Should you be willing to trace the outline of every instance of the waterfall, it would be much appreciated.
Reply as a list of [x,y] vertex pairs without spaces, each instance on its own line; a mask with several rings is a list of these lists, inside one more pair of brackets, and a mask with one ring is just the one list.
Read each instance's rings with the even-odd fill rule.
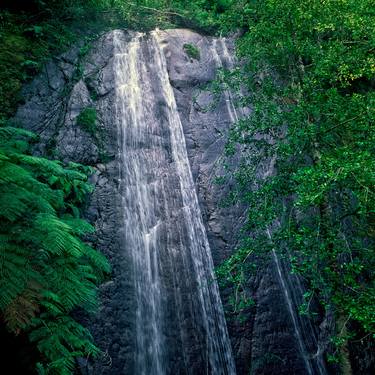
[[[278,277],[291,319],[301,355],[305,365],[306,371],[308,375],[325,375],[327,372],[325,366],[313,328],[309,320],[306,320],[303,325],[296,309],[296,305],[291,292],[293,288],[297,289],[300,294],[303,294],[302,286],[299,279],[295,278],[293,285],[289,285],[289,279],[285,274],[278,255],[274,249],[272,249],[272,258],[276,267]],[[316,354],[310,354],[306,347],[306,340],[312,341],[316,350]],[[266,231],[269,240],[272,240],[272,235],[270,230],[268,227]]]
[[[224,68],[226,64],[229,70],[234,67],[233,57],[230,55],[227,47],[225,38],[221,38],[219,39],[213,39],[212,44],[210,47],[210,50],[217,68]],[[232,96],[231,90],[224,90],[224,96],[226,104],[228,115],[232,123],[238,122],[239,118]],[[219,44],[221,48],[225,59],[223,62],[220,56],[218,50]]]
[[214,267],[187,154],[184,135],[168,73],[159,33],[155,31],[149,35],[116,31],[113,34],[115,52],[114,57],[115,81],[115,116],[117,123],[119,139],[119,176],[123,210],[123,251],[131,252],[136,303],[134,363],[133,375],[155,375],[174,374],[178,367],[180,374],[192,374],[235,375],[235,368],[218,288],[213,271]]
[[[292,323],[295,337],[297,342],[301,357],[304,363],[307,375],[325,375],[327,372],[319,344],[311,322],[307,318],[302,322],[298,314],[297,308],[298,304],[293,299],[292,294],[293,288],[301,297],[304,291],[298,277],[293,278],[293,285],[290,285],[290,282],[283,269],[278,255],[273,248],[271,254],[277,272],[277,276],[286,304]],[[226,42],[226,38],[221,38],[217,39],[213,39],[210,50],[215,62],[217,68],[233,69],[235,66],[233,55],[229,53],[228,47]],[[230,89],[224,91],[223,95],[225,99],[227,111],[232,123],[238,122],[240,118],[244,116],[244,111],[240,108],[237,109]],[[270,168],[264,173],[269,174],[273,173],[275,159],[270,160]],[[317,351],[314,353],[310,353],[307,348],[307,344],[312,343],[313,348]],[[267,228],[267,237],[271,240],[271,231]]]

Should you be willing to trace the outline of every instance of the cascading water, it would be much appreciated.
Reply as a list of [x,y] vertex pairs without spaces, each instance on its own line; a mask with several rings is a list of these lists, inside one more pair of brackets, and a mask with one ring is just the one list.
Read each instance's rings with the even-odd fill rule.
[[[271,255],[276,268],[278,280],[283,293],[294,331],[294,335],[296,339],[302,360],[303,360],[307,375],[324,375],[327,373],[319,344],[316,338],[316,334],[308,318],[302,323],[297,311],[298,304],[293,300],[292,295],[293,287],[301,297],[304,292],[300,280],[296,276],[293,281],[293,286],[289,285],[289,279],[284,273],[279,256],[273,248]],[[217,68],[233,69],[235,65],[233,57],[229,52],[225,37],[218,39],[213,39],[210,50],[215,62]],[[224,95],[226,103],[227,111],[233,124],[246,114],[240,108],[237,109],[230,90],[225,90]],[[269,167],[264,173],[265,175],[273,173],[275,158],[269,162]],[[315,351],[314,353],[309,353],[306,344],[310,344],[311,349]],[[272,240],[271,231],[267,228],[267,236]]]
[[[213,39],[212,44],[210,49],[215,63],[218,68],[224,68],[231,69],[234,67],[233,60],[231,56],[228,51],[225,38],[221,38],[219,39]],[[227,111],[232,122],[233,123],[238,122],[239,118],[230,90],[225,90],[224,95],[226,103]],[[219,54],[218,49],[219,44],[223,52],[223,56],[226,61],[222,61]]]
[[127,34],[121,31],[114,31],[115,103],[119,139],[120,165],[119,175],[124,213],[124,250],[132,253],[136,307],[135,327],[136,343],[133,375],[195,374],[234,375],[235,370],[218,288],[213,274],[213,263],[187,155],[184,135],[168,73],[159,33],[155,31],[150,35],[138,34]]
[[[305,365],[306,371],[308,375],[326,375],[327,373],[322,355],[321,355],[315,332],[309,320],[307,320],[302,323],[297,311],[295,302],[292,296],[292,288],[296,288],[302,297],[303,291],[299,278],[295,278],[293,286],[289,285],[289,279],[285,274],[279,257],[275,249],[272,249],[272,258],[276,267],[277,273],[287,306],[292,322],[296,338],[301,355]],[[316,353],[309,353],[305,345],[312,342],[314,351],[316,348]],[[270,241],[272,240],[272,235],[270,229],[267,229],[267,235]]]

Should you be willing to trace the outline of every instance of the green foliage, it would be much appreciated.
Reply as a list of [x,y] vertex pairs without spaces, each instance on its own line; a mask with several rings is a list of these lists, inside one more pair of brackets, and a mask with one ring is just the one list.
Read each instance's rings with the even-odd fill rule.
[[79,217],[77,205],[82,204],[91,187],[86,181],[89,168],[71,162],[66,168],[59,162],[28,155],[29,142],[36,139],[35,135],[25,130],[9,127],[0,127],[0,280],[0,308],[3,319],[9,330],[15,333],[22,331],[29,332],[31,341],[35,341],[45,360],[45,364],[38,366],[49,374],[72,374],[75,358],[82,356],[93,355],[98,351],[92,343],[89,332],[72,319],[69,315],[77,306],[91,312],[96,308],[96,285],[109,270],[109,265],[103,256],[82,241],[84,235],[92,232],[93,228]]
[[[14,0],[0,9],[0,64],[2,68],[0,72],[0,121],[9,118],[14,112],[21,99],[20,90],[23,84],[35,76],[49,59],[63,52],[75,42],[96,36],[105,30],[125,26],[125,19],[120,15],[119,11],[115,6],[116,1],[102,0],[72,0],[28,1]],[[86,51],[82,50],[81,55]]]
[[95,356],[99,354],[98,350],[92,343],[92,338],[87,330],[68,316],[57,316],[53,321],[47,318],[48,322],[47,324],[43,318],[35,320],[34,325],[37,327],[30,333],[30,341],[38,343],[38,349],[50,358],[55,360],[46,366],[41,363],[37,363],[37,370],[40,375],[54,374],[69,375],[74,372],[76,358],[86,356]]
[[47,23],[41,20],[41,25],[33,25],[28,22],[28,16],[21,14],[13,14],[0,9],[0,64],[2,68],[0,71],[0,120],[11,116],[20,100],[20,90],[23,84],[29,80],[39,72],[43,63],[53,54],[65,48],[74,40],[73,35],[67,27],[62,23],[57,21],[52,23]]
[[[194,1],[188,4],[182,0],[172,2],[168,0],[69,0],[27,1],[16,0],[7,2],[0,11],[0,64],[2,68],[0,72],[0,121],[9,118],[15,110],[21,99],[20,90],[23,84],[28,81],[38,73],[45,62],[53,56],[59,54],[77,41],[93,35],[98,35],[105,30],[117,28],[125,28],[146,31],[154,28],[190,27],[205,31],[213,31],[218,25],[218,20],[213,11],[227,9],[231,2],[227,0],[208,4],[204,0]],[[195,59],[199,56],[194,49],[193,54]]]
[[226,313],[228,317],[233,316],[240,321],[244,319],[246,311],[254,305],[254,301],[251,296],[246,285],[249,277],[255,273],[255,263],[247,261],[250,257],[251,253],[249,253],[247,247],[244,246],[219,267],[216,269],[216,273],[220,286],[224,288],[235,286],[233,293],[229,299]]
[[[65,168],[61,163],[29,155],[30,142],[36,141],[36,136],[22,129],[3,126],[14,113],[18,104],[22,101],[21,86],[39,73],[47,61],[52,57],[60,54],[78,40],[90,41],[102,31],[121,27],[146,30],[156,26],[171,27],[183,19],[189,19],[182,0],[172,6],[170,1],[156,0],[131,1],[115,0],[11,0],[6,0],[0,12],[0,127],[0,163],[0,308],[4,322],[12,333],[27,332],[42,354],[44,362],[37,365],[39,374],[72,374],[76,357],[94,356],[98,352],[92,342],[89,332],[71,318],[71,311],[77,307],[90,311],[94,310],[96,305],[96,285],[108,270],[107,260],[81,240],[93,230],[87,223],[79,218],[79,208],[92,188],[85,182],[89,170],[85,167],[71,163]],[[77,124],[93,136],[103,159],[107,157],[103,151],[103,141],[97,134],[97,116],[94,108],[85,108],[77,118]],[[82,67],[79,61],[72,82],[82,79]],[[49,156],[53,156],[56,141],[53,136],[47,146]],[[79,52],[80,61],[86,55],[91,45],[86,42]],[[96,100],[94,92],[91,99]]]
[[[374,240],[374,189],[375,99],[373,79],[375,70],[374,50],[375,40],[374,6],[370,0],[312,1],[298,4],[291,0],[282,2],[273,0],[251,2],[244,0],[229,3],[223,12],[216,12],[217,22],[223,31],[242,28],[244,32],[237,44],[238,55],[246,62],[241,72],[236,74],[250,92],[249,97],[253,110],[251,115],[235,124],[231,133],[226,155],[241,155],[242,165],[231,173],[237,182],[237,189],[233,193],[234,200],[242,199],[248,206],[248,220],[244,229],[247,251],[242,248],[220,268],[229,278],[233,269],[240,273],[246,257],[266,251],[273,247],[292,260],[292,271],[303,275],[310,287],[307,298],[317,297],[325,309],[334,311],[337,317],[345,317],[345,321],[358,323],[364,332],[371,334],[375,333]],[[272,244],[263,234],[272,227]],[[311,313],[307,302],[302,308],[303,313]]]
[[199,61],[200,59],[200,52],[197,46],[196,46],[192,44],[184,44],[183,47],[187,55],[191,58]]
[[[292,272],[302,274],[309,286],[301,312],[310,315],[311,298],[318,298],[324,308],[333,312],[349,326],[351,321],[371,336],[375,331],[374,244],[374,131],[375,13],[372,0],[281,1],[215,0],[172,1],[164,0],[58,0],[21,2],[14,0],[0,14],[0,121],[10,116],[18,104],[21,85],[37,73],[46,59],[73,42],[82,29],[88,29],[88,20],[99,20],[98,31],[121,26],[145,31],[157,27],[189,27],[208,33],[242,31],[237,44],[238,55],[244,59],[243,67],[232,72],[219,71],[217,82],[210,85],[214,95],[213,105],[223,87],[232,89],[234,99],[249,91],[238,103],[252,102],[252,114],[233,126],[225,154],[242,158],[240,167],[228,172],[237,185],[228,198],[228,202],[244,201],[248,208],[248,218],[243,230],[243,240],[239,250],[217,270],[221,282],[234,286],[233,311],[240,313],[252,305],[245,285],[256,264],[273,248],[292,261]],[[0,154],[1,188],[15,187],[4,191],[0,198],[5,244],[9,247],[1,262],[7,278],[1,288],[2,308],[12,330],[33,329],[50,364],[46,371],[72,371],[72,360],[69,353],[82,353],[82,344],[89,335],[71,321],[65,321],[72,306],[84,305],[93,308],[92,289],[94,280],[87,266],[102,270],[107,267],[91,248],[85,246],[78,238],[89,229],[77,216],[76,204],[83,199],[88,189],[81,166],[62,167],[59,163],[27,155],[28,141],[34,136],[19,129],[2,128],[2,149],[11,150]],[[96,113],[89,107],[76,120],[88,133],[96,134]],[[76,289],[82,284],[86,294],[60,296],[56,285],[62,282]],[[199,51],[193,45],[183,45],[190,58],[199,59]],[[61,322],[70,329],[71,343],[63,342],[64,330]],[[344,337],[340,328],[334,342],[341,345]],[[25,13],[13,13],[12,3],[21,6]],[[60,260],[68,271],[66,275],[59,275]],[[96,351],[87,343],[86,356]],[[73,276],[79,274],[84,278],[75,284]],[[54,333],[48,342],[46,326]],[[76,78],[81,79],[81,71],[78,66]],[[272,240],[265,234],[272,228]],[[46,270],[45,279],[37,279]]]
[[97,114],[96,109],[91,107],[87,107],[81,111],[77,118],[77,124],[80,126],[91,135],[95,135],[97,131]]

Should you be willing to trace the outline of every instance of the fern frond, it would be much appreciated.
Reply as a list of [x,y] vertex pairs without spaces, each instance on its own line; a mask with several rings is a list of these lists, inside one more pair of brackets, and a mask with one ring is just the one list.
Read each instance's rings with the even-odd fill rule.
[[2,189],[0,187],[0,208],[1,206],[0,217],[10,221],[14,221],[22,217],[25,211],[27,211],[27,204],[23,203],[24,197],[17,192],[1,192]]
[[17,334],[23,329],[31,323],[32,319],[35,318],[39,311],[39,302],[40,298],[39,291],[32,288],[27,288],[10,303],[5,309],[3,313],[5,322],[9,329]]
[[[36,137],[31,133],[20,129],[0,127],[0,310],[8,328],[16,334],[23,330],[30,332],[30,338],[35,341],[48,364],[37,364],[39,374],[58,375],[72,375],[76,357],[97,354],[98,350],[92,343],[92,338],[87,330],[72,319],[69,315],[75,308],[80,307],[88,311],[94,311],[97,307],[97,284],[105,272],[109,272],[109,265],[104,256],[83,242],[81,237],[94,230],[91,226],[80,218],[76,204],[83,201],[93,187],[86,182],[89,168],[72,163],[66,168],[58,161],[53,161],[25,154],[29,148],[28,141]],[[68,215],[71,211],[75,216]]]
[[89,233],[93,233],[95,230],[87,221],[74,217],[68,216],[70,215],[66,215],[60,219],[70,227],[73,234],[80,236],[82,236]]
[[18,128],[7,126],[3,126],[5,127],[0,127],[0,140],[9,139],[14,139],[20,137],[24,137],[35,140],[38,136],[36,134],[32,132],[22,128]]
[[30,335],[30,340],[37,343],[39,350],[44,353],[48,360],[47,366],[40,366],[44,372],[55,374],[64,374],[71,375],[74,369],[75,361],[76,357],[89,356],[96,357],[100,352],[96,346],[92,344],[92,337],[88,330],[68,316],[61,316],[54,319],[54,321],[50,321],[45,314],[42,318],[34,320],[35,328]]
[[102,279],[104,273],[110,273],[111,271],[111,267],[107,259],[103,254],[89,246],[85,245],[85,255],[89,260],[92,265],[96,271],[97,272],[101,275],[99,279]]
[[6,161],[2,161],[0,165],[0,184],[6,184],[13,183],[22,186],[26,183],[31,183],[35,180],[31,172],[22,167],[11,162],[11,158],[9,156]]

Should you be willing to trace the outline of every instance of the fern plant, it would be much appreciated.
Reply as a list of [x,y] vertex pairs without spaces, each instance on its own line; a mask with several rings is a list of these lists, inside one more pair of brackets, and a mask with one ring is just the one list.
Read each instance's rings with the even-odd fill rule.
[[110,271],[108,263],[104,256],[89,246],[82,240],[82,236],[94,230],[86,221],[79,218],[78,206],[92,189],[87,182],[88,167],[72,163],[65,167],[59,162],[29,155],[30,142],[37,138],[34,134],[22,129],[10,127],[0,127],[0,308],[2,319],[9,330],[17,334],[23,331],[28,332],[31,341],[35,342],[46,362],[37,365],[39,373],[48,374],[72,374],[76,357],[97,355],[98,349],[94,346],[89,332],[72,318],[70,314],[74,309],[79,307],[91,312],[97,305],[97,286],[104,274]]

